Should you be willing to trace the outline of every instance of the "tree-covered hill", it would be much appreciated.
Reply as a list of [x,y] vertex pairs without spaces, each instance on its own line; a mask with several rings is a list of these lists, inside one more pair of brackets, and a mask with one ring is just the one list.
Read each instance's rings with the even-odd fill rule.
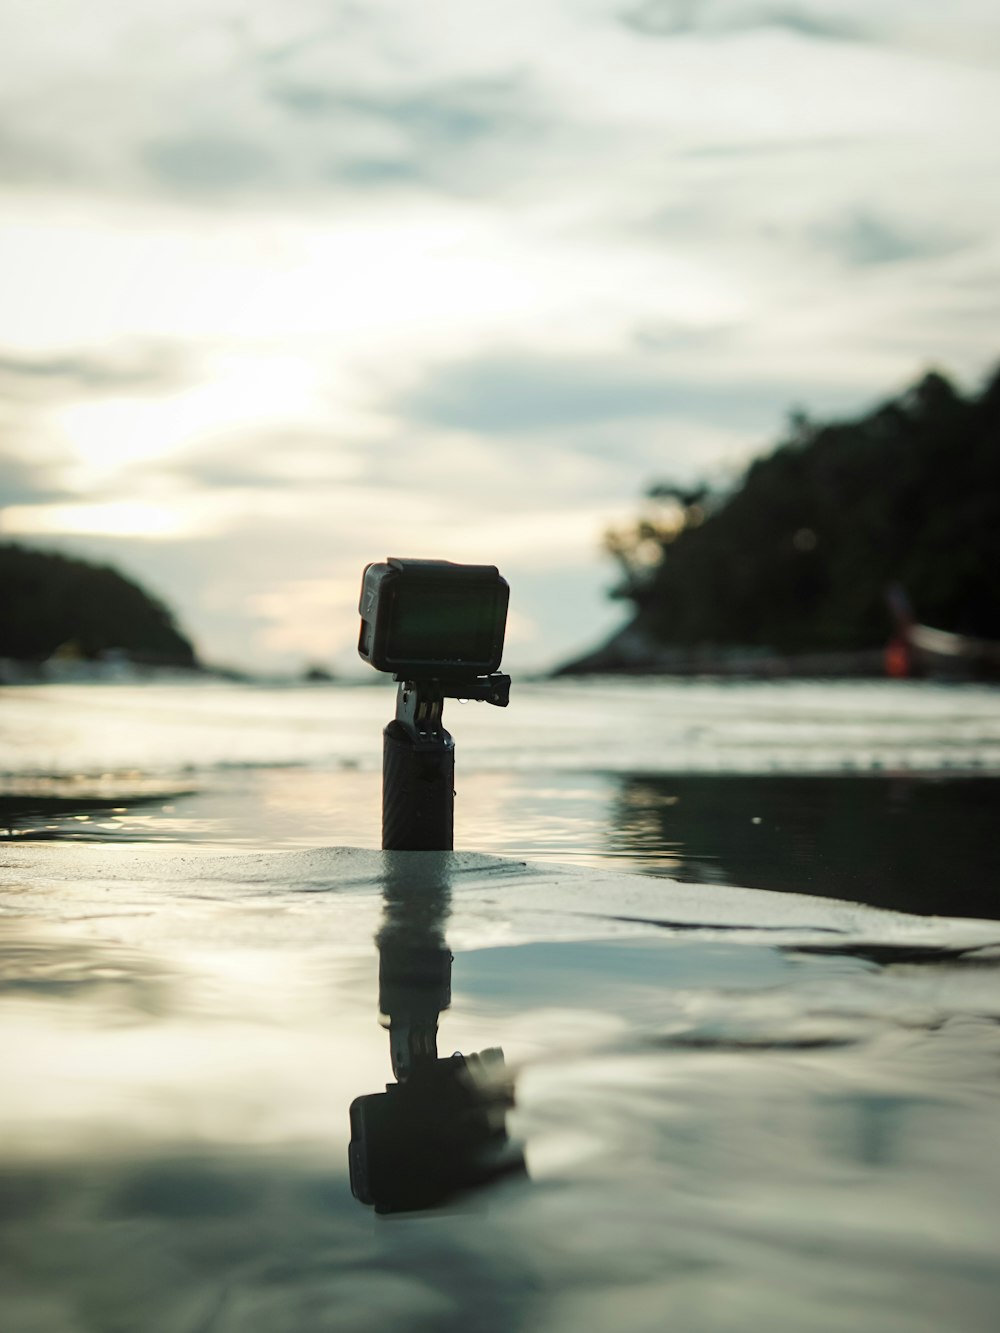
[[61,649],[91,660],[116,649],[133,662],[150,665],[192,668],[199,666],[192,643],[178,629],[170,612],[140,587],[111,568],[10,543],[0,545],[0,657],[26,662],[42,662]]
[[613,594],[634,604],[635,617],[622,636],[567,669],[615,669],[615,643],[627,644],[635,665],[643,647],[689,650],[765,649],[782,654],[847,652],[881,647],[892,630],[886,591],[902,589],[918,622],[964,635],[1000,640],[1000,372],[978,394],[962,395],[945,377],[932,372],[898,398],[853,421],[822,424],[793,416],[788,437],[769,455],[754,462],[735,489],[723,496],[661,484],[647,492],[652,511],[628,530],[608,533],[606,545],[622,566],[623,578]]

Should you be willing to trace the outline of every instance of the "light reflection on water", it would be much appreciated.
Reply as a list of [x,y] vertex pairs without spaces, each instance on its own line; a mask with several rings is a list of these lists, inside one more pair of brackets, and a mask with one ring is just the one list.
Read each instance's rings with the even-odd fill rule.
[[[0,1044],[6,1079],[0,1110],[0,1240],[5,1326],[24,1333],[353,1329],[738,1330],[994,1330],[1000,1286],[1000,1156],[997,1152],[1000,929],[987,922],[910,921],[800,896],[807,892],[949,915],[996,916],[994,697],[982,692],[798,694],[798,735],[783,748],[780,691],[692,690],[671,735],[700,761],[686,771],[664,769],[662,698],[657,731],[641,725],[655,696],[646,686],[525,696],[523,728],[495,741],[515,715],[467,708],[451,722],[459,738],[458,845],[549,864],[546,873],[456,858],[443,930],[454,953],[451,1007],[441,1014],[440,1052],[502,1046],[517,1083],[510,1132],[526,1145],[528,1174],[424,1219],[378,1221],[352,1198],[347,1175],[348,1105],[392,1079],[386,1032],[378,1026],[378,935],[387,880],[377,858],[296,849],[378,844],[379,775],[356,746],[374,744],[388,707],[377,691],[353,715],[349,697],[205,691],[191,715],[176,692],[149,756],[135,750],[138,709],[163,697],[136,690],[100,750],[113,694],[37,694],[0,723],[27,736],[51,699],[71,749],[46,772],[11,759],[5,787],[11,837],[0,846]],[[855,745],[904,759],[897,772],[845,776],[840,759]],[[835,736],[852,699],[866,722],[841,751]],[[333,745],[306,721],[314,709],[344,723]],[[980,760],[957,776],[943,768],[949,728],[955,752]],[[608,869],[640,869],[693,882],[612,876]],[[707,761],[739,752],[744,769],[728,774]],[[305,764],[277,763],[283,745],[309,750]],[[788,891],[731,897],[734,882]],[[796,745],[812,775],[786,770]],[[200,765],[191,736],[209,735]]]
[[[858,777],[595,773],[459,773],[455,844],[500,855],[640,871],[706,884],[729,884],[846,898],[911,912],[1000,917],[1000,843],[994,834],[1000,814],[1000,778],[871,774]],[[270,849],[333,845],[379,846],[380,836],[380,775],[370,772],[267,769],[207,775],[200,790],[136,798],[115,795],[96,808],[93,797],[0,797],[0,810],[14,839],[201,844],[221,850],[252,847]]]
[[[1000,773],[1000,692],[985,686],[941,686],[918,682],[721,682],[645,680],[514,683],[509,710],[478,705],[448,710],[447,723],[455,732],[463,772],[547,769],[558,772],[851,773],[870,771]],[[377,770],[381,763],[380,729],[394,712],[394,687],[387,681],[371,687],[274,688],[208,682],[4,687],[0,729],[7,777],[169,776],[174,780],[219,769],[301,766]]]
[[[852,898],[913,911],[997,916],[1000,857],[992,830],[1000,811],[1000,692],[984,687],[945,687],[909,682],[723,682],[642,680],[516,684],[508,711],[478,705],[450,711],[458,749],[456,845],[517,857],[619,867],[704,883],[740,884]],[[7,688],[0,720],[5,770],[0,775],[0,824],[13,838],[196,844],[218,848],[380,844],[380,729],[392,711],[392,687],[267,688],[205,683]]]
[[[1000,1158],[995,1154],[1000,954],[985,924],[939,929],[940,948],[909,946],[892,918],[761,903],[778,929],[727,931],[722,922],[754,916],[754,895],[733,900],[713,925],[687,932],[614,922],[622,901],[613,878],[591,895],[589,877],[526,879],[518,868],[462,863],[442,898],[433,853],[381,876],[359,858],[294,862],[282,879],[258,858],[179,865],[173,852],[74,863],[73,848],[41,850],[39,874],[48,891],[7,912],[2,928],[4,1004],[0,1026],[7,1076],[0,1173],[6,1326],[40,1333],[93,1330],[384,1328],[629,1328],[732,1329],[735,1304],[741,1326],[793,1331],[853,1327],[927,1329],[992,1329],[1000,1281],[995,1259],[1000,1223]],[[395,940],[423,946],[439,928],[468,945],[455,956],[451,1007],[441,1014],[441,1050],[502,1045],[517,1079],[511,1129],[526,1145],[529,1175],[430,1218],[376,1224],[351,1197],[346,1174],[347,1104],[390,1078],[386,1033],[378,1026],[376,935],[386,924],[379,879],[398,904],[411,888],[413,909],[394,917]],[[535,924],[548,938],[489,945],[534,899],[551,905]],[[643,912],[692,913],[652,881]]]

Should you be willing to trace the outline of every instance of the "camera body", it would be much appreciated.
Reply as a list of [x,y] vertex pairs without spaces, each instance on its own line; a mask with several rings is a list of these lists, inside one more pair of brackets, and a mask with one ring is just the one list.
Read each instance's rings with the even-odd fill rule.
[[501,662],[510,589],[495,566],[458,564],[441,560],[389,558],[385,563],[371,563],[364,569],[359,607],[361,622],[358,651],[376,670],[393,673],[399,680],[421,680],[484,676],[496,671]]

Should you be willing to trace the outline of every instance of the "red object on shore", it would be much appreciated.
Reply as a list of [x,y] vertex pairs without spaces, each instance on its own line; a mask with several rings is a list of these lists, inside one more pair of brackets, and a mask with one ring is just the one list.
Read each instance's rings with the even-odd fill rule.
[[904,679],[910,677],[913,672],[913,659],[911,646],[907,638],[897,634],[889,640],[884,649],[884,669],[887,677],[897,679]]

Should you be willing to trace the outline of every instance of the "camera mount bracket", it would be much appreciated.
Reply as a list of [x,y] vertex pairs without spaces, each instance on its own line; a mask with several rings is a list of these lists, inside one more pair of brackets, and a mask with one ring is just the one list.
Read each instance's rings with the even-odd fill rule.
[[452,677],[412,680],[396,677],[398,684],[396,715],[383,732],[383,782],[382,847],[389,850],[453,850],[455,742],[441,721],[445,698],[484,702],[503,708],[509,703],[510,676],[500,673],[479,677]]
[[463,679],[434,679],[414,681],[398,675],[393,677],[399,684],[395,719],[418,746],[439,744],[448,733],[442,727],[443,702],[447,697],[463,701],[485,702],[500,707],[508,707],[511,681],[509,674],[495,673],[489,676]]

